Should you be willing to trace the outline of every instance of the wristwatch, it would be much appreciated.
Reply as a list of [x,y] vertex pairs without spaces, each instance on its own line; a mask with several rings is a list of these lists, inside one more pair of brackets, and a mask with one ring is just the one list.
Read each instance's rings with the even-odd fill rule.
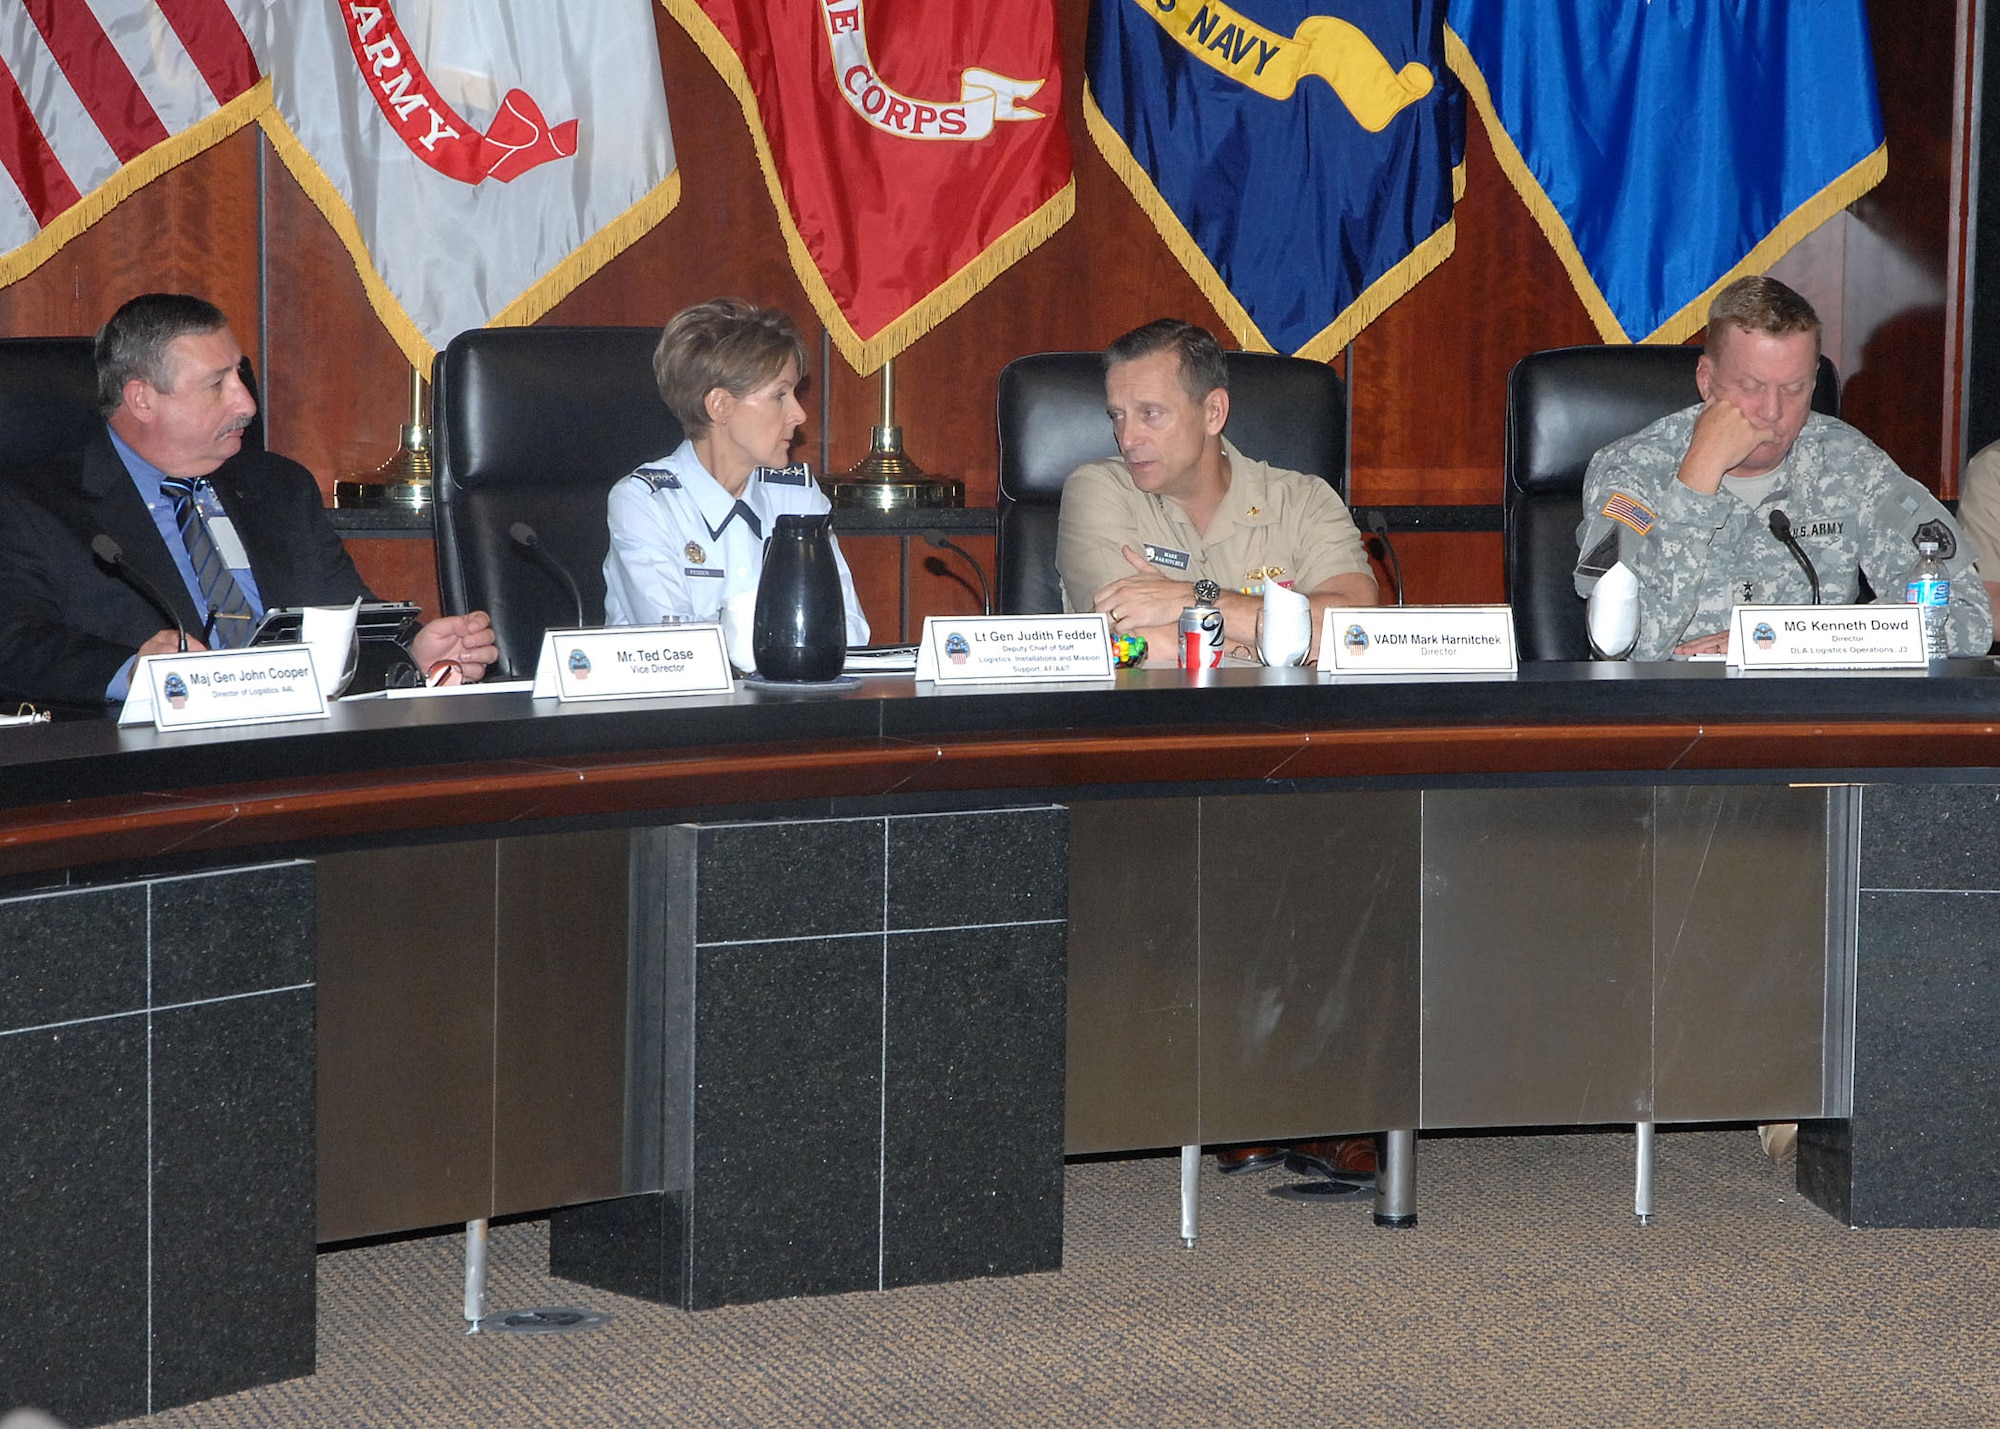
[[1200,579],[1193,583],[1193,592],[1196,603],[1203,606],[1214,606],[1219,599],[1222,590],[1218,583],[1211,579]]

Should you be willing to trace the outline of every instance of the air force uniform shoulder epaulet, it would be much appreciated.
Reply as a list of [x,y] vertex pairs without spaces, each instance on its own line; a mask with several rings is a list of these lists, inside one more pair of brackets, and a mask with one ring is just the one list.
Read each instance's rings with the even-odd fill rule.
[[683,487],[680,479],[663,461],[638,468],[632,475],[655,492],[666,490],[678,490]]
[[803,487],[810,485],[812,480],[809,464],[801,462],[778,468],[760,467],[756,469],[756,476],[763,484]]

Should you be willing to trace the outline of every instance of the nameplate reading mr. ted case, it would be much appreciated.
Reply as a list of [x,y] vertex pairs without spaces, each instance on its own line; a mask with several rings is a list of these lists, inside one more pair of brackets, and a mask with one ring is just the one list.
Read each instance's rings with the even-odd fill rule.
[[653,626],[625,626],[586,630],[553,630],[546,632],[531,693],[536,698],[551,697],[568,702],[690,694],[729,693],[734,686],[719,624],[673,624]]

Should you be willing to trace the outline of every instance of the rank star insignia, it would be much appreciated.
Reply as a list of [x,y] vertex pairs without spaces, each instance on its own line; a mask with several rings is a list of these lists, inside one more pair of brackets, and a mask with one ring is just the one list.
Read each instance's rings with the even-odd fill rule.
[[689,541],[684,548],[684,554],[690,563],[698,565],[704,564],[706,560],[706,552],[697,542]]

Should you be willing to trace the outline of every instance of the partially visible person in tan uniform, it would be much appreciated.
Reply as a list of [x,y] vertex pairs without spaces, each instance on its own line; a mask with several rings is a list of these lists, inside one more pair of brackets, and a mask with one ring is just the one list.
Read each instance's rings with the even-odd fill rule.
[[1984,447],[1971,458],[1966,467],[1960,489],[1958,522],[1978,553],[1977,565],[1990,599],[2000,609],[2000,534],[2000,441]]
[[1122,457],[1081,466],[1065,483],[1056,552],[1066,610],[1106,612],[1116,633],[1140,633],[1157,649],[1173,649],[1181,609],[1207,599],[1223,611],[1228,653],[1255,657],[1263,582],[1273,579],[1311,597],[1316,647],[1322,608],[1377,604],[1380,596],[1359,534],[1347,510],[1328,482],[1247,458],[1222,436],[1229,412],[1226,359],[1214,336],[1193,324],[1165,318],[1120,337],[1106,352],[1107,410]]

